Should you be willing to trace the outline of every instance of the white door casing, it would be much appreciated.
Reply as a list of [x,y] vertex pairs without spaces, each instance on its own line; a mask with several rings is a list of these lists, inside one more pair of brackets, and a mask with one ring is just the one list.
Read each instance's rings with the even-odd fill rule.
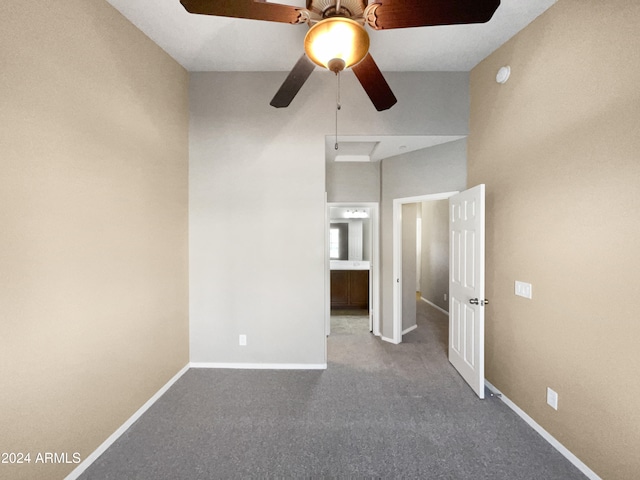
[[449,360],[463,378],[480,398],[484,399],[484,323],[485,287],[484,283],[485,223],[485,185],[481,184],[451,197],[449,203],[450,259],[449,300]]

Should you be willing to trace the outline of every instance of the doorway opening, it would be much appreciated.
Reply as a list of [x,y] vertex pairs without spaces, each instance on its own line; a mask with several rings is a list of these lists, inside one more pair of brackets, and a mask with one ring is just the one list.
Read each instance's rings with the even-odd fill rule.
[[351,202],[347,203],[327,203],[326,218],[327,245],[326,258],[325,332],[327,336],[331,334],[331,313],[340,313],[354,317],[359,316],[365,319],[368,330],[375,335],[380,336],[379,300],[379,203],[370,202]]
[[[393,332],[392,343],[397,344],[402,343],[402,335],[416,328],[416,300],[423,300],[448,314],[449,285],[448,220],[448,199],[459,192],[444,192],[441,193],[394,199],[393,204],[393,273],[394,277],[393,302]],[[439,218],[439,225],[433,224]],[[446,247],[441,243],[444,237]],[[418,251],[418,242],[421,247]],[[445,214],[443,218],[443,205]]]

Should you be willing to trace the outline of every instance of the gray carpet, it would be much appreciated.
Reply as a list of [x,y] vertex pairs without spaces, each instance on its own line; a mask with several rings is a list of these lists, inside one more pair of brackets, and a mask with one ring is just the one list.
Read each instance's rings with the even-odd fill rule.
[[418,328],[405,336],[403,345],[386,344],[368,333],[368,320],[340,317],[335,317],[329,342],[329,368],[325,371],[190,370],[83,474],[82,479],[234,479],[257,478],[343,478],[565,480],[586,478],[497,398],[478,399],[446,360],[447,317],[420,301],[418,305]]

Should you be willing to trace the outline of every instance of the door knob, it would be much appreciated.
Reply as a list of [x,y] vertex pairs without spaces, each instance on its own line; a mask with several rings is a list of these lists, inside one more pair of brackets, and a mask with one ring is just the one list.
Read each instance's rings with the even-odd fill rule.
[[489,304],[489,300],[488,299],[480,300],[477,298],[473,298],[469,300],[470,304],[483,306]]

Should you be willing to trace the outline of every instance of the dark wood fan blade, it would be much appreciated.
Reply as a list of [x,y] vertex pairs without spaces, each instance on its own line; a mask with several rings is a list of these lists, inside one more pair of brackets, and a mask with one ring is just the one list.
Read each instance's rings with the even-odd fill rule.
[[300,15],[298,8],[292,6],[273,3],[268,3],[263,0],[180,0],[181,3],[188,12],[195,14],[199,14],[229,17],[261,20],[296,24]]
[[369,97],[377,110],[380,111],[387,110],[397,103],[396,98],[371,55],[369,53],[364,59],[352,68],[353,71]]
[[388,29],[412,27],[459,24],[483,23],[489,21],[500,4],[500,0],[431,0],[427,1],[419,0],[376,0],[380,5],[375,11],[375,29]]
[[305,53],[299,59],[269,104],[275,107],[280,108],[287,107],[291,102],[311,74],[315,68],[315,64],[309,60]]

